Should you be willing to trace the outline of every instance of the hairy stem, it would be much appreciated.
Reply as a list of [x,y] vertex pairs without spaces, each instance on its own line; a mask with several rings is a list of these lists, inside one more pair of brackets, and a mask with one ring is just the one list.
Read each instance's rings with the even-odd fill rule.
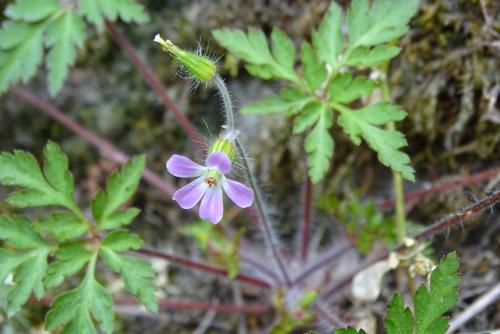
[[[395,218],[397,227],[398,237],[399,242],[403,242],[407,235],[406,232],[406,223],[405,204],[404,195],[403,180],[401,174],[393,171],[392,173],[393,177],[393,186],[395,197]],[[387,72],[382,81],[381,79],[381,85],[382,97],[385,102],[389,102],[391,101],[389,88],[387,80]],[[394,121],[390,121],[386,126],[387,129],[391,131],[395,131],[396,127]]]
[[254,175],[248,162],[248,158],[240,140],[236,138],[236,145],[242,158],[243,169],[245,172],[251,187],[254,191],[255,195],[255,201],[260,217],[263,228],[266,243],[271,252],[273,257],[277,264],[281,274],[287,286],[291,286],[291,280],[284,260],[280,252],[280,245],[274,233],[266,206]]
[[[287,286],[290,286],[291,280],[283,258],[280,252],[280,245],[274,233],[266,206],[261,192],[251,168],[248,162],[249,160],[244,147],[241,141],[235,136],[234,140],[240,155],[244,170],[251,187],[253,189],[255,196],[255,201],[263,228],[266,243],[271,252],[274,259],[278,266],[280,272]],[[231,100],[230,95],[224,82],[220,76],[216,75],[214,81],[220,95],[222,96],[227,123],[225,127],[230,133],[234,132],[234,112]]]
[[[408,202],[415,202],[427,197],[444,192],[448,191],[468,185],[473,184],[500,176],[500,165],[468,176],[457,176],[447,180],[428,185],[420,189],[410,192],[405,195],[405,200]],[[391,208],[395,204],[395,200],[391,199],[382,201],[377,204],[378,208],[383,209]]]
[[[496,191],[483,199],[435,223],[413,237],[417,241],[431,237],[446,230],[447,229],[467,220],[481,212],[500,203],[500,191]],[[356,274],[378,261],[386,259],[390,253],[389,251],[385,251],[379,256],[361,265],[343,279],[324,289],[324,293],[319,297],[323,300],[328,300],[348,285],[352,280]],[[400,252],[408,247],[403,243],[392,250],[395,252]]]
[[226,122],[226,130],[230,133],[234,133],[234,115],[231,97],[227,89],[223,79],[219,74],[215,74],[214,82],[217,88],[222,100],[225,112]]

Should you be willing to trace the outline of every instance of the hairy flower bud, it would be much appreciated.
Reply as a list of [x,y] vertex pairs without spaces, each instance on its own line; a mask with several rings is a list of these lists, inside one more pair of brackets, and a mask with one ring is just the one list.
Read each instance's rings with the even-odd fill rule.
[[227,156],[233,163],[236,157],[236,149],[234,145],[230,140],[224,139],[219,139],[215,141],[214,141],[210,147],[209,151],[210,153],[217,152],[221,152],[227,155]]
[[174,44],[169,40],[164,40],[158,33],[153,40],[163,46],[164,50],[168,52],[177,60],[182,64],[187,73],[196,79],[202,82],[207,82],[214,78],[217,70],[215,63],[211,60],[203,56],[181,49]]

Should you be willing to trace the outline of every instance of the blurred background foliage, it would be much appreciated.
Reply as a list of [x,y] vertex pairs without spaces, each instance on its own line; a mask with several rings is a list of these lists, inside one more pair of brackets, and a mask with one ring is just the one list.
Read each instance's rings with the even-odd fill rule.
[[[500,0],[423,0],[409,32],[401,42],[403,52],[390,64],[389,77],[393,97],[410,115],[396,126],[408,137],[408,152],[417,171],[417,183],[405,185],[408,190],[422,187],[427,182],[458,174],[463,175],[500,165]],[[163,1],[149,0],[143,2],[151,15],[151,22],[140,25],[117,24],[120,30],[162,80],[171,98],[207,138],[216,136],[222,123],[221,104],[212,87],[199,87],[194,93],[185,80],[176,75],[176,64],[151,41],[158,31],[180,46],[195,49],[201,44],[205,52],[217,58],[238,107],[277,90],[280,84],[250,77],[232,56],[224,54],[211,38],[210,31],[214,28],[259,26],[269,33],[273,26],[281,28],[299,45],[319,22],[330,2],[325,0],[254,0],[171,0]],[[82,124],[130,154],[147,153],[149,167],[173,181],[164,171],[164,162],[173,152],[196,156],[197,149],[142,79],[141,75],[107,33],[93,28],[63,89],[55,98],[50,98],[43,73],[28,84],[29,90],[52,103]],[[297,230],[306,168],[300,137],[292,136],[291,122],[282,114],[263,117],[243,116],[239,122],[264,189],[269,195],[278,230],[284,239],[290,241]],[[26,149],[39,155],[48,138],[61,144],[68,155],[75,178],[80,184],[77,195],[85,202],[97,189],[116,166],[68,130],[13,96],[6,94],[0,98],[0,150]],[[392,190],[390,171],[378,163],[375,154],[364,145],[354,148],[338,128],[334,128],[336,143],[333,166],[325,180],[315,191],[320,204],[332,196],[351,204],[351,194],[357,193],[359,198],[389,198]],[[182,232],[183,225],[178,222],[194,219],[153,188],[143,184],[135,202],[143,211],[139,220],[133,227],[150,245],[195,257],[205,257],[191,237]],[[185,269],[168,269],[164,279],[167,284],[163,295],[199,299],[216,298],[220,301],[231,297],[231,286],[206,276],[202,282]],[[471,193],[481,196],[496,186],[491,182],[460,191],[440,195],[420,203],[411,216],[412,221],[428,223],[471,202]],[[446,239],[450,249],[485,245],[489,254],[499,254],[498,224],[485,224],[469,229],[470,233],[454,232],[458,237]],[[170,311],[160,324],[146,316],[127,324],[127,333],[135,333],[134,329],[156,324],[149,333],[160,333],[166,328],[192,328],[201,315]],[[323,244],[330,242],[329,231],[344,229],[333,223],[329,211],[320,206],[313,225],[326,237],[318,237]],[[221,317],[214,325],[222,333],[231,332],[231,326]],[[374,212],[370,203],[357,206],[350,215]],[[248,317],[249,328],[265,320]],[[378,224],[387,219],[374,214],[371,224]],[[257,293],[250,289],[243,294],[250,299]],[[10,1],[0,0],[0,13]],[[475,322],[500,321],[489,317]],[[25,324],[29,316],[24,314],[19,321]],[[1,213],[11,209],[0,203]],[[347,7],[348,0],[338,2]]]

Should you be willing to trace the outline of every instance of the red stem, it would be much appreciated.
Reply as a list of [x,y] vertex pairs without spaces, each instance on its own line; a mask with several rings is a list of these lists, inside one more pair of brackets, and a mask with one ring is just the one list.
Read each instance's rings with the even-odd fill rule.
[[107,29],[116,43],[121,47],[125,54],[129,57],[131,61],[141,72],[146,82],[150,87],[160,98],[165,107],[171,111],[181,126],[191,139],[195,143],[200,146],[200,148],[205,149],[206,147],[205,142],[200,134],[186,117],[185,115],[181,113],[173,101],[166,93],[166,89],[150,67],[144,62],[140,58],[134,49],[123,35],[121,34],[113,23],[106,21],[105,23]]
[[313,310],[317,317],[328,323],[328,325],[332,326],[335,328],[342,328],[347,327],[348,324],[346,323],[341,319],[334,313],[329,310],[326,305],[319,301],[315,301],[313,305]]
[[[129,156],[122,151],[118,149],[108,141],[99,137],[91,131],[81,126],[75,121],[53,106],[34,95],[21,88],[15,87],[11,88],[10,92],[19,98],[29,103],[52,118],[84,139],[99,150],[102,156],[121,164],[129,160]],[[166,181],[159,175],[148,169],[143,170],[143,177],[147,182],[160,190],[168,196],[172,196],[175,191],[174,187]]]
[[[496,191],[490,195],[450,216],[443,219],[428,227],[424,230],[413,237],[417,241],[431,237],[447,229],[472,217],[488,208],[490,208],[500,203],[500,191]],[[385,251],[379,256],[360,266],[341,281],[335,283],[324,289],[325,292],[320,297],[321,300],[327,300],[343,289],[349,284],[356,274],[378,261],[386,259],[390,253],[389,251]],[[394,252],[400,252],[406,248],[405,244],[401,244],[392,251]]]
[[[141,249],[133,252],[144,255],[150,257],[155,257],[163,259],[181,266],[188,267],[192,269],[198,270],[220,276],[223,276],[227,278],[227,270],[213,266],[189,259],[180,257],[162,252],[154,250],[148,249]],[[238,281],[244,282],[258,287],[267,288],[272,288],[271,284],[258,278],[242,274],[238,274],[234,279]]]
[[[167,309],[184,309],[189,310],[212,311],[223,313],[240,313],[261,314],[271,312],[271,306],[256,304],[244,305],[224,304],[220,304],[201,301],[180,300],[172,299],[160,299],[158,303],[160,308]],[[114,303],[121,306],[128,305],[141,305],[134,296],[115,296],[113,299]],[[48,296],[37,300],[35,297],[31,297],[29,301],[30,304],[51,305],[55,297]]]
[[301,234],[300,255],[303,262],[307,260],[309,244],[311,223],[312,219],[312,211],[313,189],[313,184],[308,176],[305,183],[304,204],[303,217],[302,221]]
[[301,283],[317,271],[327,266],[344,254],[349,251],[354,249],[351,243],[341,247],[333,248],[322,253],[315,259],[305,264],[300,272],[296,276],[292,281],[292,285],[297,285]]
[[[464,177],[462,176],[457,176],[448,181],[438,182],[433,185],[405,194],[405,202],[413,202],[432,195],[443,192],[448,191],[485,180],[500,176],[500,167],[495,167],[490,169]],[[394,199],[388,199],[378,203],[378,207],[381,209],[387,209],[393,207],[395,202]]]

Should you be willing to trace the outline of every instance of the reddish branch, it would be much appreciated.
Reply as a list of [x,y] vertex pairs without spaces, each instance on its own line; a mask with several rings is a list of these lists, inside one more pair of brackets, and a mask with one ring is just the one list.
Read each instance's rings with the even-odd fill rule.
[[350,244],[341,247],[337,247],[333,248],[329,251],[324,252],[312,261],[308,262],[296,276],[292,281],[292,284],[296,285],[301,283],[316,272],[321,269],[326,267],[330,264],[336,260],[341,256],[350,250],[352,250],[355,248]]
[[[213,266],[189,259],[184,258],[162,252],[154,250],[146,249],[141,249],[133,252],[147,256],[151,257],[155,257],[163,259],[175,264],[193,269],[198,270],[216,275],[227,277],[227,270]],[[247,283],[256,286],[264,288],[271,288],[271,285],[269,283],[257,278],[246,275],[240,274],[234,278],[235,280]]]
[[305,185],[304,202],[304,206],[301,231],[300,255],[303,262],[305,262],[307,259],[309,245],[311,224],[312,218],[312,210],[313,190],[313,186],[311,181],[308,176]]
[[183,113],[181,113],[173,101],[166,93],[166,89],[150,67],[144,62],[140,58],[134,49],[126,39],[111,22],[106,21],[106,27],[114,40],[122,49],[132,62],[139,70],[143,76],[145,81],[161,100],[165,107],[171,111],[180,125],[193,141],[203,149],[205,148],[205,142],[200,134],[186,117]]
[[[447,217],[428,227],[424,230],[413,237],[417,241],[431,237],[452,227],[468,219],[489,208],[492,208],[500,202],[500,191],[497,191],[475,203],[461,210],[454,214]],[[387,258],[390,252],[386,251],[379,256],[358,267],[357,269],[340,281],[326,288],[324,292],[320,297],[321,300],[327,300],[346,287],[352,280],[356,274],[367,268],[374,263]],[[399,252],[406,248],[405,244],[401,244],[392,251]]]
[[[406,194],[405,199],[406,202],[413,202],[432,195],[443,192],[448,191],[468,185],[476,183],[496,177],[500,176],[500,167],[496,167],[484,171],[467,176],[456,176],[450,180],[436,183],[435,184]],[[378,203],[378,207],[381,209],[387,209],[394,206],[394,199],[388,199]]]
[[[14,95],[23,100],[29,103],[75,133],[95,147],[99,150],[102,156],[121,164],[129,160],[129,156],[117,148],[107,140],[101,138],[91,131],[83,127],[55,107],[34,95],[21,88],[15,87],[9,91]],[[146,181],[170,197],[175,192],[175,188],[166,181],[159,175],[148,169],[144,169],[143,176]]]
[[[225,313],[242,313],[261,314],[270,312],[271,308],[266,305],[254,304],[246,305],[220,304],[201,301],[180,300],[172,299],[160,299],[158,302],[159,307],[165,309],[173,308],[174,309],[179,309],[194,310],[207,311],[211,310],[216,312]],[[112,298],[115,304],[120,306],[131,305],[140,305],[136,298],[131,296],[117,296]],[[48,296],[37,300],[35,297],[31,297],[29,301],[30,304],[51,305],[54,299],[53,297]]]

